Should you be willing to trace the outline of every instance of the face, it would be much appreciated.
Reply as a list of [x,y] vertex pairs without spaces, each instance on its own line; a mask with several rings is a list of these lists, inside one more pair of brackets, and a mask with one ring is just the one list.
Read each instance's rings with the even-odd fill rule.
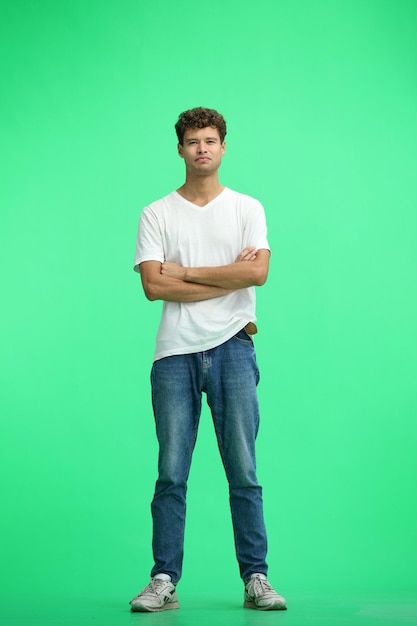
[[178,144],[178,152],[180,157],[184,159],[187,172],[197,175],[209,175],[215,173],[219,167],[226,148],[225,141],[221,142],[218,129],[214,127],[208,127],[200,129],[187,129],[184,134],[183,145]]

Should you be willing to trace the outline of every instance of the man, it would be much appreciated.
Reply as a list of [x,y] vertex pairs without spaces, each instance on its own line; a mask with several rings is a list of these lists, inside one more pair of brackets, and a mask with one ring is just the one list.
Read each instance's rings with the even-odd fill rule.
[[257,200],[222,186],[219,181],[218,170],[225,151],[226,122],[215,109],[195,108],[181,114],[175,127],[178,138],[178,154],[185,162],[186,178],[184,186],[144,208],[140,220],[134,269],[140,272],[143,288],[148,300],[164,300],[151,376],[153,405],[159,449],[158,477],[152,502],[154,563],[150,582],[131,602],[132,611],[160,611],[179,607],[176,589],[182,568],[187,483],[201,410],[202,392],[206,394],[213,418],[219,449],[228,480],[237,559],[244,584],[244,607],[262,610],[286,609],[285,599],[275,592],[267,580],[267,540],[263,517],[262,490],[256,479],[255,443],[259,422],[256,388],[259,378],[252,336],[255,332],[255,286],[262,286],[267,278],[270,254],[263,208]]

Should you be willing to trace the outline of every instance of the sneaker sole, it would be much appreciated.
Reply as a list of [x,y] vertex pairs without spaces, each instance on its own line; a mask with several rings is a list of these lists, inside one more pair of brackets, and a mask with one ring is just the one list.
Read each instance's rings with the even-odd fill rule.
[[132,606],[131,608],[131,612],[161,612],[166,610],[179,609],[180,607],[179,603],[177,602],[170,602],[172,603],[167,603],[161,607],[156,608],[144,606],[145,605],[140,605]]
[[264,611],[269,610],[287,610],[287,606],[285,604],[283,605],[279,605],[275,604],[264,606],[259,606],[254,603],[255,602],[248,601],[244,601],[244,608],[246,608]]

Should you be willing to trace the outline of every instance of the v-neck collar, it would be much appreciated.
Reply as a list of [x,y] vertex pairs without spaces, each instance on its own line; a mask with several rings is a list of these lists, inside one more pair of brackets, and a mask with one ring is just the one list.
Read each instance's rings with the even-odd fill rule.
[[228,188],[224,187],[213,199],[206,204],[202,206],[194,203],[185,198],[175,190],[173,193],[174,194],[184,202],[191,206],[192,207],[197,210],[204,210],[211,206],[214,202],[215,202],[225,193]]

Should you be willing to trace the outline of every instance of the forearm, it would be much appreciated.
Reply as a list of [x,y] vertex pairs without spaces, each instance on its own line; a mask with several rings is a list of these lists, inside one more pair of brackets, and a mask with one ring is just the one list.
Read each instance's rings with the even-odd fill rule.
[[227,265],[211,267],[200,267],[194,268],[188,267],[184,268],[184,281],[188,283],[214,286],[220,288],[234,290],[255,286],[263,285],[266,279],[266,275],[262,268],[254,262],[248,262],[246,263],[234,263]]
[[143,283],[145,293],[148,299],[152,301],[157,300],[161,300],[173,302],[195,302],[202,301],[219,297],[229,294],[232,290],[210,285],[200,284],[189,282],[166,276],[161,276],[161,279],[150,283]]

